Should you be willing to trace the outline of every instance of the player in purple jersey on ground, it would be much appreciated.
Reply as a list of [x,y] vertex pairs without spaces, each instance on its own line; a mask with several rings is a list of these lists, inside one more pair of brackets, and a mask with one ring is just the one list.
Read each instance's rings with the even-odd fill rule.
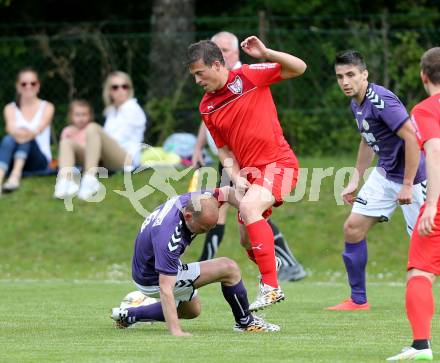
[[[351,109],[362,137],[359,147],[355,171],[349,183],[342,193],[343,201],[354,206],[344,225],[345,250],[342,255],[351,289],[351,297],[337,305],[327,308],[327,310],[370,310],[366,295],[367,233],[377,222],[388,221],[397,206],[401,206],[407,226],[407,232],[411,234],[426,193],[425,162],[419,151],[415,132],[404,106],[397,96],[384,87],[368,82],[368,72],[363,58],[357,51],[349,50],[338,54],[335,61],[335,70],[338,84],[345,95],[352,98]],[[377,164],[356,197],[355,195],[359,183],[376,154],[378,158]]]
[[208,284],[220,282],[223,295],[230,306],[236,322],[233,330],[240,332],[259,332],[280,331],[279,326],[267,323],[262,319],[250,314],[247,293],[241,278],[240,269],[234,261],[225,257],[217,258],[201,262],[182,264],[180,258],[197,234],[206,233],[217,224],[219,206],[224,200],[237,207],[234,189],[227,186],[211,192],[196,192],[173,197],[150,214],[143,223],[135,242],[134,253],[132,261],[132,276],[137,289],[149,297],[160,298],[160,302],[149,305],[129,308],[113,308],[111,318],[116,321],[118,327],[125,328],[139,321],[164,321],[172,335],[181,336],[192,335],[181,330],[179,318],[190,319],[196,318],[202,312],[197,289]]

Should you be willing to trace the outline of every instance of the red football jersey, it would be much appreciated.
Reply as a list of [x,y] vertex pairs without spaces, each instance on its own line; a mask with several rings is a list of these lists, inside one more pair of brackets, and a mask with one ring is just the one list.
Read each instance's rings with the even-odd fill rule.
[[423,149],[424,143],[430,139],[435,138],[440,138],[440,94],[436,94],[429,97],[416,105],[413,109],[411,113],[411,119],[416,129],[416,133],[420,148]]
[[269,86],[282,80],[280,76],[281,68],[280,64],[274,63],[259,63],[261,64],[245,65],[238,69],[229,71],[228,81],[223,88],[214,92],[205,94],[201,101],[199,108],[200,113],[218,148],[227,145],[235,156],[241,168],[252,166],[262,166],[278,161],[286,161],[297,165],[297,160],[290,146],[285,139],[278,118],[276,109]]

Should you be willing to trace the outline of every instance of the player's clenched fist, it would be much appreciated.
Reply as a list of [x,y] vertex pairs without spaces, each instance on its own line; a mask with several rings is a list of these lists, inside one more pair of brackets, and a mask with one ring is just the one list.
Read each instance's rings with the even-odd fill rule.
[[266,46],[255,36],[251,36],[247,38],[241,43],[241,47],[245,53],[246,53],[254,58],[260,59],[262,58],[266,58],[266,54],[267,50]]
[[400,205],[411,204],[412,202],[412,198],[413,190],[412,185],[403,185],[398,195],[397,196],[397,200]]

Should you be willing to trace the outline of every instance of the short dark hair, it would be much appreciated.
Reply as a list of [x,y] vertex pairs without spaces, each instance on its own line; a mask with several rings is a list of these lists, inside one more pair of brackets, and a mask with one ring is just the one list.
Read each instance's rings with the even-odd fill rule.
[[194,63],[201,59],[202,59],[205,64],[211,66],[215,61],[219,61],[223,66],[225,63],[222,53],[220,49],[213,41],[209,40],[203,40],[196,43],[191,44],[188,48],[187,53],[186,65],[189,66]]
[[335,66],[340,65],[354,65],[358,67],[361,71],[366,70],[367,68],[366,64],[362,56],[358,51],[354,50],[345,50],[343,51],[338,53],[335,58],[335,62],[334,64]]
[[440,47],[433,47],[425,52],[422,57],[420,64],[422,72],[426,75],[431,83],[436,84],[440,84]]

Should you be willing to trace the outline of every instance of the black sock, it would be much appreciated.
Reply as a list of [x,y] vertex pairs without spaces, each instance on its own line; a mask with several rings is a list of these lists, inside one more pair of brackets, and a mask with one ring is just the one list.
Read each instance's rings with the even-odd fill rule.
[[298,262],[293,255],[288,246],[286,241],[277,226],[269,219],[268,222],[273,232],[274,236],[275,248],[275,252],[276,256],[280,258],[282,262],[282,267],[296,266]]
[[214,258],[214,257],[223,238],[225,228],[225,224],[217,224],[214,228],[209,231],[205,239],[203,250],[199,260],[200,261],[208,260]]
[[229,304],[235,319],[236,323],[242,326],[246,326],[253,321],[253,317],[249,311],[249,304],[247,296],[247,292],[244,285],[241,279],[240,282],[233,286],[225,286],[223,283],[221,286],[223,294],[225,299]]
[[417,340],[413,340],[413,342],[411,346],[413,348],[419,350],[425,349],[429,349],[430,347],[430,341],[426,339],[419,339]]

